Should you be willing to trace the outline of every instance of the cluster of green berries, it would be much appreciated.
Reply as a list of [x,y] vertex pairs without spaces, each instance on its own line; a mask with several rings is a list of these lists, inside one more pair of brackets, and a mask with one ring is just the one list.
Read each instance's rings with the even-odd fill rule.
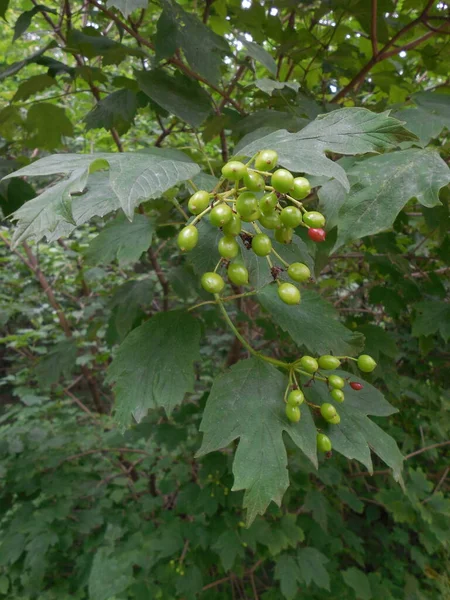
[[175,571],[178,575],[183,576],[185,575],[185,572],[181,564],[177,563],[179,562],[172,559],[171,559],[169,563],[170,567],[173,569],[175,569]]
[[[259,257],[267,257],[270,266],[270,256],[274,251],[271,238],[259,228],[274,230],[274,237],[279,243],[286,244],[291,243],[296,226],[307,227],[309,238],[316,242],[324,242],[326,235],[324,229],[325,217],[317,211],[307,211],[301,202],[311,191],[310,182],[304,177],[296,177],[286,169],[277,169],[272,173],[278,162],[277,152],[263,149],[250,163],[254,162],[253,168],[238,161],[227,162],[222,169],[223,177],[217,189],[226,181],[234,183],[233,187],[224,192],[199,190],[192,195],[188,203],[189,211],[195,216],[191,223],[182,229],[178,236],[178,245],[182,251],[188,252],[197,246],[199,236],[196,224],[208,214],[211,225],[222,229],[223,237],[219,240],[218,247],[221,260],[215,271],[204,273],[201,279],[202,287],[209,293],[220,294],[226,285],[223,277],[216,271],[220,265],[226,265],[228,279],[232,284],[240,286],[247,285],[249,278],[248,270],[239,259],[239,245],[236,239],[239,235],[245,246]],[[300,291],[294,283],[277,281],[282,268],[272,268],[272,274],[278,285],[278,294],[282,301],[290,305],[298,304],[301,299]],[[283,261],[289,278],[296,283],[306,282],[312,276],[308,266],[299,262],[289,264]],[[246,229],[246,223],[250,224],[251,232]]]
[[[324,355],[317,358],[305,355],[294,363],[297,371],[305,375],[311,375],[313,379],[317,376],[326,381],[330,395],[335,402],[342,403],[345,398],[344,389],[347,381],[337,374],[331,374],[324,377],[320,370],[329,371],[339,368],[341,364],[340,358],[330,355]],[[288,390],[285,410],[287,418],[292,422],[296,423],[300,421],[301,415],[300,407],[305,401],[305,396],[302,390],[296,384],[294,389]],[[326,402],[319,407],[311,404],[313,408],[319,411],[324,420],[331,424],[336,425],[340,423],[340,416],[333,404]],[[376,368],[377,364],[371,356],[363,354],[356,359],[358,369],[364,373],[370,373]],[[324,433],[317,433],[317,449],[323,452],[330,452],[332,447],[330,439]],[[355,381],[349,381],[349,386],[356,391],[363,389],[363,385]]]

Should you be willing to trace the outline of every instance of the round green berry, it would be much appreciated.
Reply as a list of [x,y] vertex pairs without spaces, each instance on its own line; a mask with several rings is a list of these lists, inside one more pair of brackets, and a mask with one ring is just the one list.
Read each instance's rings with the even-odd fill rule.
[[210,215],[210,220],[211,224],[217,227],[221,227],[228,223],[232,219],[233,215],[232,210],[228,204],[224,203],[220,203],[212,208]]
[[255,169],[263,171],[269,171],[273,169],[276,165],[278,160],[278,155],[276,151],[272,150],[262,150],[257,156],[255,160]]
[[301,212],[297,207],[291,206],[287,206],[282,210],[280,215],[280,219],[283,225],[288,228],[294,228],[298,226],[302,221],[302,216]]
[[222,167],[222,175],[226,178],[232,181],[237,181],[241,179],[245,176],[247,172],[247,168],[242,162],[236,161],[231,161],[227,163]]
[[345,385],[345,380],[341,377],[337,375],[333,374],[328,377],[328,384],[333,388],[339,389],[343,389]]
[[264,191],[265,185],[265,181],[263,177],[259,174],[253,171],[247,171],[246,175],[243,177],[243,181],[244,185],[248,190],[257,192]]
[[323,418],[328,421],[336,416],[337,412],[335,407],[330,403],[323,403],[320,408],[320,411]]
[[285,169],[279,169],[275,171],[271,177],[271,183],[275,190],[281,193],[288,193],[292,187],[294,182],[294,178],[291,172]]
[[365,373],[369,373],[371,372],[376,368],[377,364],[373,358],[371,356],[367,355],[362,355],[360,356],[359,356],[357,361],[357,365],[360,370]]
[[294,231],[294,230],[290,228],[281,227],[275,231],[275,238],[279,243],[286,244],[291,243]]
[[286,408],[285,409],[286,415],[291,422],[297,422],[300,420],[301,414],[299,407],[290,404],[286,404]]
[[294,390],[292,390],[289,394],[287,399],[287,403],[293,406],[297,406],[301,405],[304,401],[304,395],[302,391],[298,389]]
[[223,279],[219,274],[212,272],[205,272],[202,276],[201,280],[201,284],[204,290],[212,294],[218,294],[224,289],[225,283]]
[[239,252],[239,246],[234,237],[230,236],[223,236],[219,241],[218,246],[218,250],[221,256],[227,259],[231,259],[236,257]]
[[300,359],[299,363],[301,368],[308,373],[311,374],[315,373],[319,368],[319,367],[318,363],[316,359],[310,356],[305,355]]
[[311,275],[310,269],[306,265],[302,263],[297,262],[291,264],[288,269],[288,274],[290,278],[297,282],[302,282],[306,281],[310,279]]
[[240,286],[248,284],[249,278],[249,274],[247,268],[243,265],[236,263],[232,263],[228,266],[227,273],[228,277],[231,283],[236,284],[234,285]]
[[190,251],[197,245],[199,237],[198,231],[194,225],[188,225],[182,229],[178,235],[177,242],[180,249],[184,252]]
[[278,198],[276,194],[272,192],[266,194],[260,199],[259,204],[259,208],[263,214],[271,214],[274,210],[278,203]]
[[208,207],[210,200],[210,195],[207,191],[199,190],[192,195],[189,200],[188,205],[189,211],[194,214],[197,215],[204,211]]
[[335,389],[332,389],[330,393],[331,397],[337,402],[343,402],[345,398],[344,392],[340,389]]
[[272,244],[270,238],[266,234],[260,233],[254,236],[252,240],[252,249],[256,255],[261,257],[266,256],[271,252],[272,248]]
[[301,200],[307,197],[311,190],[310,182],[304,177],[296,177],[293,182],[293,184],[289,192],[291,196],[298,200]]
[[330,452],[332,448],[331,440],[324,434],[319,434],[321,433],[317,434],[317,447],[319,451],[324,452]]
[[241,230],[241,220],[239,215],[233,213],[231,219],[224,225],[222,229],[224,234],[228,236],[236,236],[240,234]]
[[254,213],[258,208],[258,201],[254,193],[250,192],[242,192],[238,197],[236,201],[236,209],[241,217],[248,217]]
[[281,300],[285,303],[289,305],[295,305],[300,303],[301,297],[300,291],[293,285],[289,283],[281,283],[278,288],[278,294]]
[[264,228],[268,229],[273,230],[277,229],[281,227],[280,216],[275,210],[274,212],[265,215],[263,214],[260,216],[259,221]]
[[320,357],[319,356],[318,363],[320,368],[326,370],[330,370],[337,369],[340,365],[340,361],[335,357],[331,355],[324,355]]
[[261,213],[259,209],[259,208],[254,211],[254,212],[247,216],[241,215],[241,220],[245,222],[253,222],[257,221],[261,217]]
[[324,215],[319,212],[315,211],[312,211],[304,213],[303,218],[304,223],[310,227],[315,228],[323,228],[325,224],[325,219]]
[[327,421],[331,424],[339,424],[341,419],[339,414],[337,414],[332,418]]

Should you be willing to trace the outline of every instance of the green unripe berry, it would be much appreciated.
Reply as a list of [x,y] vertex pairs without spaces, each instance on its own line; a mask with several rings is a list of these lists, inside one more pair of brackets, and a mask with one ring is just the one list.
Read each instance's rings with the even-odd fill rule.
[[281,227],[275,231],[275,238],[279,243],[286,244],[290,243],[292,240],[293,235],[294,231],[290,228]]
[[328,421],[336,416],[337,412],[334,406],[330,403],[323,403],[320,408],[320,411],[323,418],[327,421]]
[[253,171],[247,171],[246,175],[243,177],[243,181],[244,185],[248,190],[253,191],[259,192],[264,190],[265,186],[265,181],[263,177],[259,174]]
[[265,214],[267,215],[262,214],[259,219],[260,224],[267,229],[275,230],[281,227],[280,217],[278,213],[275,211],[270,214]]
[[373,358],[371,356],[367,355],[362,355],[360,356],[359,356],[357,361],[357,365],[360,370],[365,373],[369,373],[371,372],[376,368],[377,364]]
[[259,204],[260,211],[264,214],[271,214],[274,210],[278,203],[278,196],[273,192],[269,192],[271,193],[266,194],[260,199]]
[[275,190],[281,193],[289,193],[292,187],[294,182],[294,178],[291,172],[285,169],[279,169],[275,171],[271,177],[271,184]]
[[333,388],[339,389],[343,389],[345,385],[345,380],[341,377],[337,375],[333,374],[328,377],[328,384]]
[[325,224],[325,219],[324,215],[319,212],[315,211],[311,211],[303,214],[303,219],[304,223],[313,228],[323,228]]
[[345,397],[344,392],[340,389],[335,388],[331,390],[330,394],[335,401],[340,403],[344,401]]
[[302,200],[308,196],[311,190],[311,187],[309,182],[306,178],[302,177],[296,177],[293,182],[293,184],[289,192],[291,196],[298,200]]
[[290,278],[297,282],[303,282],[309,280],[311,276],[311,272],[307,265],[297,262],[291,264],[288,269],[288,274]]
[[327,421],[331,424],[339,424],[341,419],[339,414],[337,414],[332,418]]
[[223,279],[219,274],[212,272],[205,272],[202,276],[201,280],[201,284],[204,290],[212,294],[218,294],[224,289],[225,283]]
[[230,221],[224,225],[222,229],[224,234],[228,236],[238,236],[241,231],[241,220],[239,215],[233,213]]
[[293,406],[297,406],[301,405],[304,401],[304,395],[302,391],[298,389],[296,390],[292,390],[289,394],[287,399],[287,403]]
[[242,192],[238,197],[236,201],[236,209],[241,217],[248,217],[254,213],[258,208],[258,201],[254,193],[250,192]]
[[208,207],[210,200],[210,194],[206,191],[201,190],[194,193],[190,198],[188,204],[189,211],[194,214],[197,215],[204,211]]
[[210,221],[212,225],[217,227],[221,227],[228,223],[232,218],[233,214],[232,210],[228,204],[224,203],[220,203],[213,207],[210,213]]
[[184,252],[190,251],[197,245],[199,237],[198,231],[194,225],[188,225],[181,230],[178,235],[177,242],[180,249]]
[[219,254],[223,257],[229,259],[235,258],[239,252],[239,246],[234,237],[230,236],[224,236],[219,240],[218,247]]
[[261,217],[261,213],[259,209],[259,208],[254,211],[254,212],[247,216],[241,216],[241,220],[245,222],[253,222],[257,221]]
[[310,356],[305,355],[300,359],[299,363],[302,369],[308,373],[311,374],[315,373],[319,368],[319,367],[318,363],[316,359]]
[[230,282],[238,286],[244,285],[248,284],[249,279],[249,275],[248,271],[246,267],[237,263],[233,263],[228,266],[227,273]]
[[257,156],[255,160],[255,169],[263,171],[269,171],[273,169],[276,165],[278,160],[278,155],[276,151],[272,150],[262,150]]
[[290,404],[286,404],[286,408],[285,409],[286,415],[291,422],[297,422],[300,420],[301,414],[300,410],[298,406],[294,406]]
[[331,355],[324,355],[320,357],[319,356],[318,363],[320,368],[326,370],[332,370],[337,369],[340,365],[341,364],[339,360],[335,357]]
[[271,252],[272,248],[272,244],[270,238],[266,234],[260,233],[254,236],[252,240],[252,249],[256,255],[261,257],[266,256]]
[[300,303],[301,297],[300,291],[293,285],[289,283],[281,283],[278,288],[278,294],[281,300],[285,303],[289,305],[295,305]]
[[280,219],[283,225],[288,228],[294,228],[298,226],[302,221],[302,216],[301,212],[297,207],[291,206],[287,206],[282,210],[280,215]]
[[237,181],[241,179],[245,176],[247,172],[247,168],[242,162],[236,161],[231,161],[227,163],[222,167],[222,175],[231,181]]
[[324,452],[330,452],[332,448],[331,440],[324,434],[319,434],[321,433],[317,434],[317,447],[319,451]]

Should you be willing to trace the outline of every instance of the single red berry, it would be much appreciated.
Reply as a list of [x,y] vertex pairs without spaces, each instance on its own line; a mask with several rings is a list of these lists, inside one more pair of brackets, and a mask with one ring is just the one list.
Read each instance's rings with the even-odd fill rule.
[[326,234],[324,230],[320,228],[309,228],[308,231],[308,235],[311,240],[318,243],[323,242],[324,242],[326,238]]
[[363,389],[364,386],[361,383],[357,382],[350,382],[350,387],[354,390],[358,391],[362,389]]

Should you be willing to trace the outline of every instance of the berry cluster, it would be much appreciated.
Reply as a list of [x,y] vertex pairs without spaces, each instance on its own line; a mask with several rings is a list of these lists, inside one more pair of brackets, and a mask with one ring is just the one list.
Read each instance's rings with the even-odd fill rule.
[[[322,355],[318,359],[305,355],[293,364],[294,369],[291,373],[290,380],[285,396],[286,405],[285,410],[287,418],[294,423],[300,421],[301,416],[300,405],[305,402],[321,415],[325,421],[331,424],[340,424],[340,416],[333,404],[326,402],[318,406],[307,401],[303,392],[300,388],[295,372],[312,377],[306,386],[310,385],[316,378],[325,381],[328,386],[331,398],[336,402],[342,403],[345,399],[344,388],[347,381],[337,374],[323,375],[320,370],[329,371],[339,368],[341,364],[341,359],[355,360],[360,371],[367,373],[372,372],[377,365],[373,358],[368,355],[362,355],[355,359],[348,357],[336,357],[332,355]],[[320,451],[330,452],[332,447],[330,439],[324,433],[317,433],[317,446]],[[355,381],[348,381],[350,387],[356,391],[363,389],[363,385]]]
[[[178,245],[182,251],[190,251],[197,245],[199,236],[196,224],[209,213],[210,224],[221,229],[224,234],[217,245],[221,258],[214,272],[205,272],[201,279],[202,286],[208,293],[221,294],[226,282],[217,271],[221,265],[226,265],[228,279],[232,284],[240,286],[248,284],[249,273],[238,258],[239,248],[236,238],[240,236],[246,248],[250,249],[258,256],[267,258],[272,274],[278,285],[278,294],[282,301],[290,305],[299,304],[301,297],[298,287],[289,282],[280,282],[277,278],[282,269],[274,268],[270,258],[271,253],[283,264],[291,280],[297,283],[307,281],[311,275],[308,265],[298,262],[288,264],[276,253],[269,236],[261,231],[260,227],[274,231],[275,240],[283,244],[291,243],[295,227],[302,226],[307,228],[310,239],[316,242],[324,242],[326,235],[324,229],[325,217],[317,211],[307,211],[301,202],[311,191],[310,182],[304,177],[296,177],[286,169],[272,170],[277,166],[278,156],[274,150],[262,150],[247,165],[237,161],[230,161],[221,168],[223,176],[215,190],[211,193],[201,190],[194,193],[189,200],[188,207],[194,218],[178,235]],[[227,181],[235,184],[229,189],[219,193],[220,187]],[[251,232],[242,226],[248,222]]]

